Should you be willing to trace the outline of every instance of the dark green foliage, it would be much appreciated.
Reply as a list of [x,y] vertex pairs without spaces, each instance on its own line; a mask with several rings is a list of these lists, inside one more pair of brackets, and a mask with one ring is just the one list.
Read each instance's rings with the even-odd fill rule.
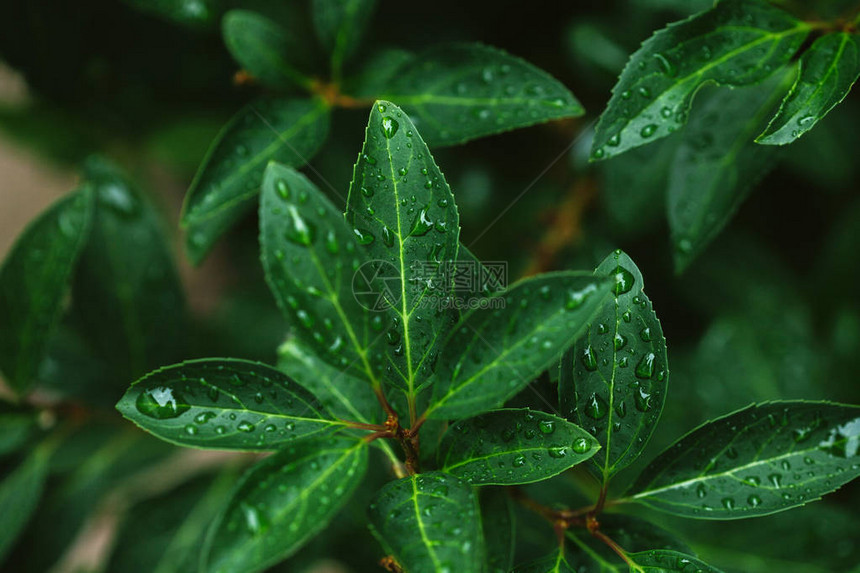
[[0,56],[15,73],[0,69],[0,135],[80,172],[80,183],[21,230],[0,269],[0,569],[18,572],[228,573],[348,571],[406,573],[821,573],[854,570],[860,558],[856,479],[860,472],[860,353],[857,177],[860,109],[850,91],[860,72],[859,0],[801,2],[756,0],[633,0],[623,3],[550,3],[526,9],[442,0],[434,6],[369,0],[129,0],[74,7],[36,0],[8,7],[0,20]]

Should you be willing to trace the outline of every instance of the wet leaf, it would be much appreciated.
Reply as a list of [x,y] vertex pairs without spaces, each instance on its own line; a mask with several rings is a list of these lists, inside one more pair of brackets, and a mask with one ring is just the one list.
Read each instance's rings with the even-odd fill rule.
[[36,376],[51,336],[60,318],[76,262],[88,238],[93,208],[93,190],[86,187],[61,199],[31,223],[19,237],[0,268],[0,369],[13,389],[19,392],[26,391]]
[[401,106],[409,113],[429,144],[435,146],[458,144],[473,139],[553,120],[583,115],[584,109],[566,87],[542,70],[501,50],[479,44],[449,44],[429,49],[404,66],[379,98],[389,100]]
[[579,568],[575,570],[572,568],[565,556],[565,552],[559,550],[548,556],[530,562],[514,569],[512,573],[574,573],[583,570]]
[[188,447],[233,450],[275,450],[294,440],[333,430],[341,425],[319,406],[315,397],[281,372],[263,364],[237,359],[204,359],[190,361],[156,370],[134,383],[116,406],[126,418],[165,441]]
[[810,25],[761,0],[722,0],[712,9],[658,31],[633,54],[613,90],[613,94],[597,126],[591,153],[592,159],[606,159],[638,146],[648,144],[673,132],[685,123],[692,99],[702,85],[709,82],[736,87],[758,83],[789,62],[810,31]]
[[530,483],[550,478],[592,457],[600,447],[595,439],[579,427],[561,418],[542,412],[525,409],[501,409],[453,424],[443,437],[438,454],[439,465],[443,470],[473,485],[512,485]]
[[293,54],[301,51],[301,40],[276,22],[256,12],[245,10],[232,10],[225,15],[222,21],[223,34],[225,43],[232,56],[251,76],[265,85],[276,88],[309,87],[312,80],[297,69],[296,63],[290,59]]
[[427,472],[387,483],[373,498],[368,511],[371,529],[388,554],[392,555],[406,572],[437,573],[482,573],[483,552],[479,511],[476,494],[469,485],[455,477],[441,472]]
[[364,144],[351,182],[345,217],[371,263],[355,275],[369,285],[374,277],[382,281],[378,288],[358,289],[365,306],[375,311],[387,311],[392,318],[385,325],[385,342],[381,345],[387,382],[402,392],[410,404],[410,417],[415,418],[414,402],[422,383],[429,379],[437,342],[454,321],[456,313],[444,304],[451,290],[451,261],[456,260],[459,243],[459,217],[452,193],[425,143],[407,115],[390,102],[380,101],[375,104],[370,115]]
[[674,551],[664,550],[654,550],[628,554],[629,558],[637,565],[630,565],[630,572],[635,573],[720,573],[719,570],[708,565],[692,556]]
[[695,114],[684,132],[670,172],[667,195],[668,219],[672,237],[676,270],[682,271],[702,252],[727,224],[751,189],[772,167],[775,157],[774,148],[754,144],[754,137],[782,94],[787,74],[780,74],[758,86],[712,92],[711,97],[695,110]]
[[801,58],[797,79],[765,131],[756,139],[757,143],[782,145],[793,142],[813,127],[835,106],[847,96],[852,86],[860,75],[860,36],[846,32],[825,35],[817,39]]
[[376,6],[376,0],[314,0],[312,4],[313,10],[313,19],[318,38],[331,55],[331,68],[335,77],[339,77],[343,63],[354,53],[361,41]]
[[578,272],[557,272],[519,281],[510,288],[485,299],[484,304],[464,316],[445,341],[438,359],[432,402],[427,414],[430,418],[453,419],[469,417],[499,406],[524,388],[561,355],[579,336],[611,293],[609,280]]
[[125,176],[114,165],[94,157],[86,164],[85,175],[95,192],[95,206],[89,240],[80,257],[73,284],[73,308],[76,324],[102,363],[109,365],[113,376],[123,387],[149,370],[182,358],[186,338],[184,295],[166,238],[163,222],[145,197],[136,191]]
[[290,556],[323,529],[352,495],[367,469],[367,445],[362,441],[346,437],[336,437],[320,440],[306,440],[285,449],[257,463],[241,479],[228,503],[212,526],[203,549],[201,572],[211,573],[258,572]]
[[367,380],[363,378],[358,378],[347,372],[332,366],[321,359],[292,336],[278,348],[278,369],[297,381],[317,398],[321,406],[339,418],[366,423],[382,423],[382,409]]
[[355,378],[367,381],[368,386],[380,386],[378,361],[371,348],[381,341],[388,317],[385,309],[369,309],[363,298],[357,295],[356,278],[369,268],[368,261],[350,227],[344,221],[341,213],[306,177],[292,169],[273,163],[266,170],[260,207],[261,257],[267,281],[280,309],[291,324],[293,335],[322,360]]
[[628,499],[672,514],[703,519],[736,519],[764,515],[803,505],[833,491],[860,474],[860,407],[818,402],[784,401],[754,405],[705,424],[686,435],[656,458],[643,472],[627,493]]
[[288,166],[299,167],[312,158],[328,135],[329,111],[320,101],[278,98],[263,98],[245,107],[228,122],[211,146],[188,191],[183,209],[182,224],[187,230],[186,250],[194,263],[202,261],[219,237],[244,215],[253,208],[267,164],[271,161],[277,161]]
[[644,282],[640,270],[625,252],[616,250],[604,259],[595,271],[595,276],[608,277],[614,282],[613,297],[604,303],[582,336],[562,360],[559,393],[562,414],[595,436],[603,448],[591,460],[606,482],[610,477],[634,461],[644,450],[660,418],[666,395],[669,375],[665,340],[660,322],[654,313],[650,299],[643,292]]

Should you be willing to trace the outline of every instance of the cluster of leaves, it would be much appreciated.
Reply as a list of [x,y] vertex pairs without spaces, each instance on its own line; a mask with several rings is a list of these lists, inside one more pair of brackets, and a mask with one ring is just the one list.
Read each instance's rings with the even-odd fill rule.
[[[684,270],[726,225],[753,186],[771,169],[779,153],[776,147],[790,144],[805,134],[846,97],[860,74],[860,18],[856,13],[829,21],[808,21],[762,0],[722,0],[710,9],[658,31],[631,56],[596,127],[591,152],[592,160],[606,160],[664,139],[656,152],[650,149],[630,157],[628,169],[640,169],[656,179],[655,194],[666,188],[666,211],[672,236],[676,269]],[[610,185],[618,193],[609,199],[622,219],[633,215],[655,197],[638,189],[633,197],[629,187]],[[694,96],[707,84],[730,88],[713,90],[691,111]],[[623,160],[618,168],[624,172]]]
[[422,131],[429,144],[436,146],[462,143],[480,137],[559,118],[583,115],[584,109],[565,87],[541,70],[498,49],[478,44],[450,44],[435,46],[419,54],[391,48],[374,55],[351,76],[345,66],[356,52],[376,4],[373,0],[334,1],[320,0],[312,2],[312,18],[319,45],[328,55],[328,80],[313,76],[306,70],[315,68],[305,40],[301,37],[302,19],[293,19],[288,27],[252,10],[230,10],[223,18],[223,40],[241,68],[241,81],[263,84],[270,91],[238,112],[213,142],[186,196],[182,222],[187,231],[187,250],[192,261],[200,262],[219,237],[255,204],[266,164],[270,161],[297,168],[311,160],[326,140],[332,107],[367,108],[377,99],[389,100],[403,106]]
[[[350,71],[376,4],[368,0],[312,1],[307,25],[262,2],[225,0],[127,1],[130,5],[198,29],[222,26],[224,43],[242,68],[235,80],[262,93],[221,129],[190,186],[183,211],[189,258],[198,263],[232,225],[259,204],[260,252],[265,278],[290,330],[274,365],[232,358],[197,359],[158,368],[201,352],[188,346],[183,297],[158,218],[150,204],[115,167],[97,158],[86,165],[83,185],[30,224],[0,269],[0,372],[28,405],[0,405],[0,461],[12,468],[0,484],[0,556],[37,572],[75,557],[65,550],[86,526],[95,492],[109,491],[95,516],[110,521],[130,508],[107,570],[260,571],[289,558],[289,570],[300,570],[339,541],[370,529],[380,544],[352,550],[396,572],[718,571],[704,561],[750,572],[753,562],[696,544],[696,522],[685,522],[685,540],[666,530],[663,515],[711,521],[757,517],[805,505],[860,475],[860,407],[782,399],[812,397],[813,325],[790,287],[753,272],[732,283],[718,252],[696,270],[720,291],[693,304],[735,297],[735,310],[712,323],[693,358],[673,362],[676,402],[706,403],[706,413],[664,408],[669,376],[666,342],[637,265],[621,250],[608,254],[593,273],[563,271],[534,276],[504,288],[460,241],[460,210],[430,149],[585,112],[571,93],[546,73],[499,50],[476,44],[441,45],[415,55],[399,49],[381,51]],[[632,56],[594,133],[590,157],[606,174],[603,198],[613,216],[632,229],[666,186],[677,269],[684,269],[723,228],[750,188],[774,163],[776,147],[798,139],[844,98],[860,71],[856,12],[815,19],[756,0],[722,0],[695,15],[655,34]],[[367,108],[371,116],[343,211],[297,170],[323,148],[334,108]],[[186,459],[205,468],[212,458],[183,458],[167,445],[130,429],[119,434],[77,404],[115,402],[114,390],[145,373],[116,405],[123,415],[163,441],[189,448],[263,453],[236,483],[237,464],[212,479],[188,471]],[[851,358],[858,322],[856,312],[835,326],[829,359]],[[827,508],[800,520],[826,522],[849,539],[857,524]],[[465,264],[487,279],[464,292],[446,270]],[[744,243],[730,265],[765,266]],[[651,438],[671,444],[647,465],[643,453]],[[848,218],[836,241],[852,252],[855,227]],[[692,97],[708,82],[722,86],[706,92],[691,111]],[[535,388],[557,390],[559,400],[546,401]],[[766,297],[749,291],[752,283],[771,285]],[[720,416],[675,440],[679,433],[711,416]],[[843,266],[822,260],[820,276]],[[461,311],[454,302],[462,298],[478,304]],[[527,386],[545,402],[536,410]],[[795,565],[779,546],[786,572]],[[637,505],[658,511],[639,518]]]

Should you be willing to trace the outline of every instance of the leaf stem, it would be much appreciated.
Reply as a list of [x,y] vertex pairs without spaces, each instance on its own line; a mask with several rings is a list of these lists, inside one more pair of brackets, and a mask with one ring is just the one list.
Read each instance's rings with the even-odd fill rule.
[[591,532],[593,536],[601,541],[613,550],[631,569],[631,571],[643,571],[627,554],[626,551],[622,548],[612,539],[598,529]]
[[357,98],[344,94],[340,90],[340,85],[338,81],[327,82],[317,78],[313,78],[309,83],[307,87],[308,91],[315,95],[319,96],[330,107],[337,107],[349,109],[358,109],[367,108],[371,106],[375,100],[367,98]]

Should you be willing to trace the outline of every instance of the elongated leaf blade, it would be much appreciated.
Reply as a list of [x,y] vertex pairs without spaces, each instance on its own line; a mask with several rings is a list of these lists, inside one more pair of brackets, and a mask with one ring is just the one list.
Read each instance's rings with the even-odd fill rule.
[[47,449],[39,448],[32,453],[0,483],[0,536],[0,564],[12,547],[16,539],[26,525],[37,506],[41,497],[48,472],[48,463],[49,457]]
[[340,213],[322,193],[305,177],[292,169],[273,163],[267,168],[260,207],[261,235],[261,257],[267,280],[281,310],[293,326],[293,335],[323,360],[355,377],[377,385],[380,367],[379,360],[372,348],[382,337],[387,316],[386,312],[373,312],[362,305],[355,293],[355,278],[367,260],[354,235]]
[[469,485],[455,477],[441,472],[428,472],[407,477],[387,484],[375,495],[369,507],[368,514],[372,531],[388,553],[392,555],[405,572],[440,573],[455,571],[465,573],[481,573],[483,557],[479,511],[476,494]]
[[339,418],[366,423],[374,423],[381,422],[382,412],[380,405],[367,380],[363,378],[358,378],[343,370],[334,367],[324,361],[292,336],[278,348],[278,369],[297,381],[317,398],[323,407]]
[[789,62],[809,32],[810,26],[762,0],[722,0],[712,9],[658,31],[633,54],[613,90],[613,94],[597,126],[591,153],[591,159],[605,159],[666,136],[684,124],[692,99],[700,87],[707,82],[736,87],[758,83]]
[[783,101],[779,110],[763,133],[755,140],[759,143],[777,145],[791,143],[808,131],[847,96],[852,86],[860,76],[860,36],[846,32],[823,35],[802,55],[797,80]]
[[508,573],[513,567],[515,550],[516,528],[516,519],[511,498],[506,489],[502,488],[483,488],[480,493],[481,518],[486,559],[484,573]]
[[16,242],[0,268],[0,369],[11,386],[19,392],[25,391],[34,380],[51,335],[56,328],[77,259],[88,237],[93,207],[93,192],[88,186],[81,190],[61,199],[29,225]]
[[562,362],[559,392],[562,415],[576,422],[596,437],[603,449],[591,460],[605,480],[634,461],[645,448],[661,415],[668,385],[668,366],[666,344],[661,325],[653,310],[651,301],[643,292],[644,282],[640,270],[625,252],[616,250],[604,259],[595,272],[597,276],[609,277],[614,281],[613,296],[604,303],[582,337],[578,340]]
[[438,453],[439,465],[443,470],[473,485],[515,485],[535,482],[550,478],[592,457],[600,448],[598,442],[581,428],[557,416],[527,409],[501,409],[461,421],[451,426],[444,436]]
[[452,193],[425,143],[407,115],[392,103],[381,101],[375,104],[370,115],[364,145],[354,170],[345,217],[370,260],[375,261],[374,272],[383,274],[385,307],[393,314],[390,324],[386,324],[386,344],[382,344],[385,363],[386,381],[402,391],[410,401],[414,400],[421,383],[429,379],[434,354],[438,340],[455,319],[457,313],[440,303],[449,295],[451,278],[446,270],[457,257],[459,242],[459,217]]
[[202,261],[219,237],[254,206],[266,166],[271,160],[295,167],[303,165],[315,155],[327,136],[329,123],[329,111],[321,101],[313,100],[274,98],[263,98],[245,107],[228,122],[211,146],[188,191],[183,209],[182,223],[188,233],[186,247],[189,256],[194,263]]
[[682,438],[656,458],[643,472],[628,492],[629,499],[675,515],[706,519],[736,519],[764,515],[803,505],[837,488],[860,475],[860,407],[818,402],[783,401],[755,405],[702,425]]
[[483,305],[464,316],[447,339],[440,353],[434,380],[434,393],[427,416],[432,418],[453,419],[469,417],[499,406],[526,386],[561,355],[581,334],[606,299],[611,295],[609,280],[588,274],[573,272],[558,272],[522,280],[507,290],[488,297]]
[[142,428],[162,439],[183,446],[214,449],[275,451],[293,440],[333,430],[342,425],[335,421],[318,405],[316,398],[281,372],[263,364],[237,359],[203,359],[189,361],[154,371],[133,384],[118,403],[117,408],[124,416]]
[[755,144],[753,140],[783,92],[783,84],[786,74],[780,74],[758,86],[716,91],[700,106],[684,132],[670,172],[667,195],[667,210],[673,245],[676,271],[682,271],[702,252],[727,224],[754,185],[767,173],[774,163],[776,149]]
[[314,25],[318,38],[331,55],[331,67],[335,77],[339,77],[343,63],[355,52],[359,45],[376,6],[376,0],[314,0],[312,4]]
[[110,365],[112,373],[123,387],[149,370],[181,358],[185,339],[185,301],[178,275],[167,244],[162,222],[153,208],[116,167],[100,159],[91,159],[86,166],[86,177],[92,184],[96,198],[90,238],[80,258],[73,282],[73,313],[85,337],[103,363]]
[[636,564],[630,566],[631,573],[721,573],[719,570],[690,555],[671,550],[653,550],[637,553],[632,553],[627,556]]
[[289,447],[263,460],[251,468],[240,481],[227,505],[213,524],[204,546],[201,571],[208,573],[258,572],[288,557],[323,529],[352,495],[367,470],[367,445],[362,441],[346,437],[335,437],[322,440],[308,440]]
[[232,10],[225,15],[222,21],[223,35],[227,47],[231,54],[250,75],[264,84],[276,88],[286,88],[295,86],[306,87],[310,85],[311,79],[297,69],[296,64],[290,60],[290,56],[300,50],[300,40],[277,23],[256,12],[245,10]]
[[459,144],[469,140],[557,119],[580,116],[585,110],[567,88],[548,74],[532,65],[501,50],[480,44],[447,44],[425,51],[403,67],[380,98],[402,105],[414,120],[428,143],[434,146]]
[[194,29],[204,29],[217,25],[217,20],[221,13],[221,1],[215,0],[122,0],[127,4],[141,11],[150,13],[165,20]]

